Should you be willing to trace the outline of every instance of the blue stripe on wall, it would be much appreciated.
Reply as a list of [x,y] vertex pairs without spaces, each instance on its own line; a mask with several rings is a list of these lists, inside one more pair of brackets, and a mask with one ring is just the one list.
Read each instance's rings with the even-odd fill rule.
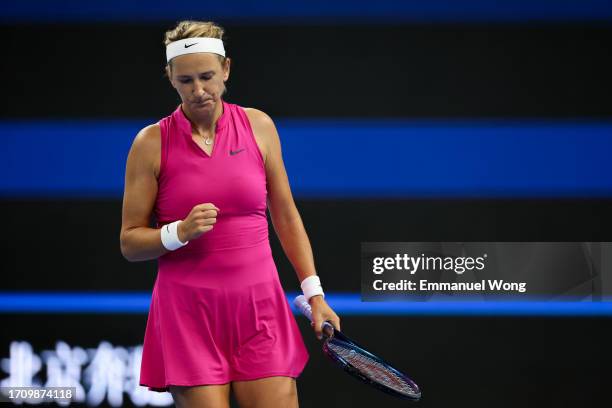
[[60,1],[42,0],[5,2],[0,13],[0,19],[5,22],[43,21],[47,22],[88,21],[106,22],[113,21],[167,21],[183,19],[225,20],[230,19],[285,24],[289,22],[319,23],[324,22],[332,23],[357,21],[366,22],[447,22],[478,21],[484,22],[527,21],[535,20],[554,21],[604,20],[612,18],[612,4],[605,0],[568,0],[564,1],[542,0],[465,0],[459,1],[437,0],[424,1],[410,0],[399,1],[391,0],[368,1],[360,0],[301,0],[289,1],[273,0],[263,1],[237,0],[206,3],[205,8],[200,1],[192,0],[161,1],[157,0],[133,0],[129,1],[111,0],[64,0]]
[[[326,293],[326,301],[340,316],[365,315],[379,316],[496,316],[612,316],[612,302],[583,302],[507,301],[503,302],[481,301],[409,302],[361,302],[360,294],[350,293]],[[151,297],[150,293],[140,292],[93,293],[71,292],[0,292],[0,313],[62,313],[139,314],[148,313]],[[292,301],[298,293],[289,291],[287,298],[295,313],[298,313],[293,306]]]
[[[426,197],[443,198],[543,198],[612,197],[612,161],[608,160],[612,147],[612,122],[483,120],[428,121],[408,120],[276,120],[281,137],[284,157],[293,192],[297,198],[404,198]],[[0,197],[121,197],[123,191],[125,162],[133,137],[148,121],[66,121],[0,122],[0,173]]]

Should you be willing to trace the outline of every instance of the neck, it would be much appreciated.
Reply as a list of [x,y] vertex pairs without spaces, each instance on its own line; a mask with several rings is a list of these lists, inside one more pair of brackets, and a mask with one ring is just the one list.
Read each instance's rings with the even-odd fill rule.
[[219,117],[223,114],[223,104],[220,100],[216,105],[214,110],[210,114],[204,113],[199,114],[195,114],[185,107],[185,105],[181,103],[181,108],[188,119],[191,123],[193,128],[197,129],[199,133],[207,133],[209,132],[214,134]]

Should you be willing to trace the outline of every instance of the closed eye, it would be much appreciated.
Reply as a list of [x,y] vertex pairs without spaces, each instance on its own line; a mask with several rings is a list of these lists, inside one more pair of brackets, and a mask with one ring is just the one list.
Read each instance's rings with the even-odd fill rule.
[[[211,79],[214,75],[215,74],[207,74],[209,73],[200,76],[201,81],[202,80],[207,81]],[[179,82],[186,84],[187,83],[191,82],[192,79],[189,77],[184,77],[180,78],[179,76]]]

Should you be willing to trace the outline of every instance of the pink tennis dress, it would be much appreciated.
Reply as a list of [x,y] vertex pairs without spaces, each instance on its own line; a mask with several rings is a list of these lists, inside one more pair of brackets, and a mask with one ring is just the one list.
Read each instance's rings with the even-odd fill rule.
[[158,193],[154,210],[159,226],[187,217],[194,205],[211,202],[220,209],[214,228],[181,248],[158,257],[158,272],[153,291],[145,333],[139,384],[155,391],[168,391],[168,385],[188,386],[225,383],[274,376],[299,377],[309,357],[300,332],[281,286],[269,243],[266,213],[266,178],[263,160],[244,110],[240,106],[223,101],[223,112],[218,120],[212,153],[208,156],[192,138],[191,125],[180,106],[170,115],[160,120],[161,136],[161,158]]

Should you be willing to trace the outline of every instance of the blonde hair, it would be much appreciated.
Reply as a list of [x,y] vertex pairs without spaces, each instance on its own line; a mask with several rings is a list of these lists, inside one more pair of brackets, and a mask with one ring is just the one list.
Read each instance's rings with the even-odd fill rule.
[[[224,36],[225,30],[219,25],[211,21],[203,22],[205,21],[185,20],[179,22],[176,27],[165,32],[164,39],[164,46],[166,46],[172,42],[187,38],[198,37],[216,38],[224,41]],[[224,66],[227,57],[217,55],[222,66]],[[168,64],[171,70],[172,65],[172,59]]]

